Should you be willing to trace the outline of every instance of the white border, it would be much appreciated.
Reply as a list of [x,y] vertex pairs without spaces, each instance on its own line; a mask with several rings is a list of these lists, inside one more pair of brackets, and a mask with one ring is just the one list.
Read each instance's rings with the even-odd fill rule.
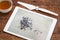
[[35,12],[30,11],[23,8],[17,6],[13,12],[10,18],[5,27],[3,31],[6,32],[10,33],[19,37],[26,38],[24,39],[33,40],[31,39],[30,39],[21,35],[19,35],[9,31],[7,31],[10,25],[14,18],[16,14],[19,9],[27,11],[38,15],[43,16],[48,18],[53,19],[53,20],[50,30],[46,39],[46,40],[50,40],[51,37],[56,24],[57,20],[57,19],[47,16],[40,14],[39,14]]

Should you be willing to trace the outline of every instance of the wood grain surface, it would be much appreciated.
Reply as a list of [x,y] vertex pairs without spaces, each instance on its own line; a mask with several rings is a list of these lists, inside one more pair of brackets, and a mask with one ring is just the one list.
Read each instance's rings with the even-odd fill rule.
[[5,14],[0,12],[0,40],[25,40],[25,39],[18,37],[17,37],[13,35],[11,35],[7,33],[3,32],[3,30],[6,24],[12,13],[15,7],[18,6],[19,6],[24,8],[26,8],[21,5],[17,4],[17,1],[21,1],[24,2],[38,6],[42,8],[45,8],[52,11],[57,13],[58,15],[59,13],[59,16],[55,16],[42,12],[34,10],[32,11],[35,11],[44,15],[46,15],[57,19],[58,21],[54,30],[53,34],[51,38],[51,40],[60,40],[60,0],[12,0],[13,2],[13,7],[11,11],[7,13],[5,13]]

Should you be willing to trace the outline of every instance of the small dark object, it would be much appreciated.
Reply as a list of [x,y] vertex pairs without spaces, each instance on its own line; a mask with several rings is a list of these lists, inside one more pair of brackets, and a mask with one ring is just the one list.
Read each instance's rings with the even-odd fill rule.
[[35,2],[37,1],[32,1]]

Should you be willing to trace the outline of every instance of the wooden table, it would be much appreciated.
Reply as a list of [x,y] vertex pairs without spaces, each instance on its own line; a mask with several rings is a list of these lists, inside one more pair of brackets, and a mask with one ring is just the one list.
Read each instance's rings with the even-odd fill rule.
[[24,40],[24,39],[11,35],[7,33],[3,32],[3,30],[6,24],[12,13],[15,7],[17,6],[24,7],[18,4],[17,5],[17,1],[21,1],[24,2],[35,5],[40,7],[45,8],[52,11],[57,13],[58,15],[59,13],[59,16],[55,16],[45,13],[39,11],[33,10],[44,15],[50,16],[56,18],[58,21],[56,25],[55,29],[52,36],[51,40],[60,40],[60,0],[13,0],[13,8],[9,13],[3,14],[5,13],[0,13],[0,40]]

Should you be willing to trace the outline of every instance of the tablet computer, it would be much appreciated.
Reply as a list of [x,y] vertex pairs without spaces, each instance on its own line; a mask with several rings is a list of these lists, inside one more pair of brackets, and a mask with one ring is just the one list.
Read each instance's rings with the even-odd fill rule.
[[28,10],[17,6],[14,10],[12,14],[5,27],[3,31],[17,36],[20,37],[24,38],[28,40],[50,40],[51,37],[56,24],[57,20],[57,19],[44,15],[41,14],[36,12],[30,11]]

